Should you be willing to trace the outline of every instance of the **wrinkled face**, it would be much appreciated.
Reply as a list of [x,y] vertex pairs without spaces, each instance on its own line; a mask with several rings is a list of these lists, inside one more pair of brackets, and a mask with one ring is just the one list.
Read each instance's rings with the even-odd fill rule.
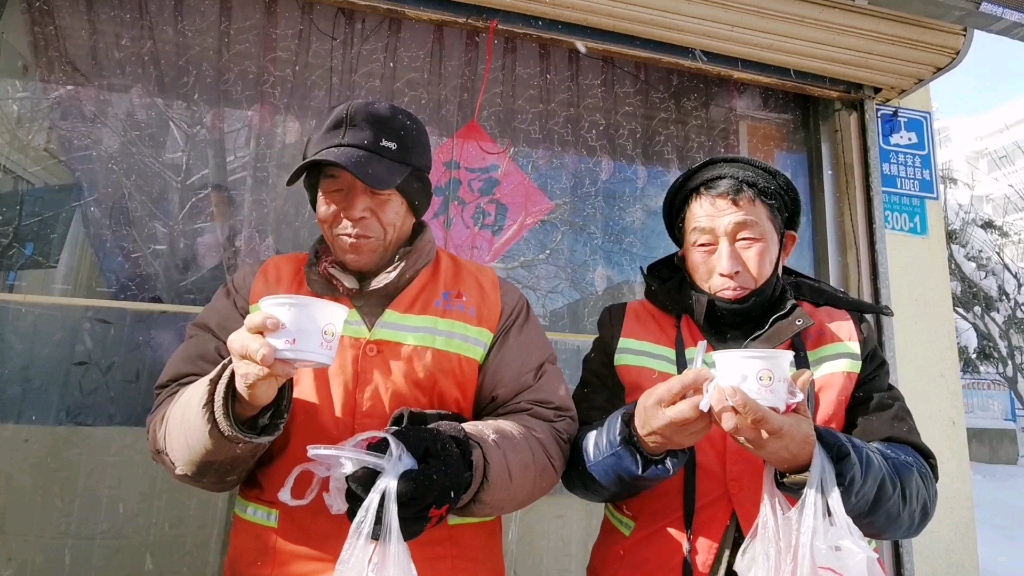
[[389,266],[398,252],[409,240],[416,219],[404,198],[395,190],[379,191],[371,189],[345,170],[329,166],[323,170],[320,178],[316,209],[317,220],[323,235],[334,256],[339,259],[342,265],[354,274],[372,276]]
[[725,197],[699,196],[689,205],[683,224],[683,246],[680,253],[684,260],[687,270],[697,287],[717,297],[727,300],[736,300],[742,298],[766,282],[774,272],[777,258],[781,269],[797,244],[797,234],[787,231],[780,250],[780,240],[774,228],[768,208],[761,201],[743,200],[736,203]]

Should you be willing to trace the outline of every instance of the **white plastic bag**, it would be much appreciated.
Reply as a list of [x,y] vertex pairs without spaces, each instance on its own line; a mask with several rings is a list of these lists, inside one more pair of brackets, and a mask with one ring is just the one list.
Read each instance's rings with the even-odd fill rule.
[[813,458],[807,485],[796,507],[791,506],[775,485],[775,469],[766,465],[765,469],[763,497],[758,518],[748,537],[740,549],[734,568],[738,576],[884,576],[877,555],[846,513],[836,482],[834,468],[823,448],[818,444]]
[[[354,520],[334,571],[334,576],[418,576],[408,546],[401,534],[397,511],[396,491],[398,478],[406,470],[416,467],[416,462],[399,441],[389,434],[381,432],[370,432],[355,436],[341,445],[315,445],[307,447],[307,453],[314,462],[299,465],[288,478],[278,495],[282,502],[293,506],[309,504],[320,489],[323,478],[329,478],[329,489],[323,496],[332,514],[344,514],[347,510],[345,495],[347,475],[364,466],[380,470],[381,474]],[[295,479],[304,471],[309,471],[317,476],[303,499],[294,499],[291,493]],[[387,438],[391,446],[385,456],[364,450],[368,443],[382,437]],[[384,505],[380,537],[376,542],[371,538],[376,512],[383,497]]]

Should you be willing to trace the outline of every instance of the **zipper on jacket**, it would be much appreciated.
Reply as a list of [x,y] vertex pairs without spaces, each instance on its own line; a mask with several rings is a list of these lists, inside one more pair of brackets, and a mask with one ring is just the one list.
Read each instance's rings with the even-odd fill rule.
[[778,313],[771,318],[762,329],[756,332],[749,338],[745,341],[741,348],[745,348],[752,342],[770,330],[778,319],[792,312],[793,308],[797,305],[794,302]]

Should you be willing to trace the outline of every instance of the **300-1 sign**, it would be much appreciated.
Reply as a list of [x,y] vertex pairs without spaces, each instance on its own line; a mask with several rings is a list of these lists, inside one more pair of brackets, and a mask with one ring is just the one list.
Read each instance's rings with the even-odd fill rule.
[[922,224],[920,215],[910,215],[906,213],[884,210],[885,228],[893,231],[910,233],[915,234],[923,234]]

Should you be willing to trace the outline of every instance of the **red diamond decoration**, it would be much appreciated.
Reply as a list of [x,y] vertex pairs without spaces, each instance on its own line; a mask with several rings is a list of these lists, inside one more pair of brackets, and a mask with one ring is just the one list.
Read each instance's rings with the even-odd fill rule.
[[478,122],[472,121],[459,130],[454,137],[442,143],[434,153],[432,179],[434,200],[426,218],[439,245],[459,256],[485,264],[494,263],[552,210],[554,205],[517,165],[507,153],[486,132]]

